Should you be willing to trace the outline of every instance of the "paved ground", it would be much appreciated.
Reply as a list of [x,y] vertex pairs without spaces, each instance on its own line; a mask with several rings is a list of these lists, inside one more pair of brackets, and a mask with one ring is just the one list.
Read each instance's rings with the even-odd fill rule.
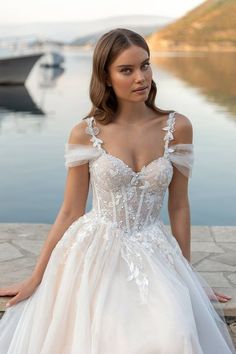
[[[211,287],[233,297],[227,304],[220,305],[223,309],[233,337],[236,344],[236,227],[226,226],[222,227],[216,226],[192,226],[192,241],[191,246],[192,256],[191,263],[199,273],[208,283]],[[35,265],[36,259],[39,254],[45,238],[51,225],[41,224],[13,224],[1,223],[0,228],[0,287],[6,286],[22,280],[26,277],[30,275]],[[0,297],[0,317],[4,310],[8,298]]]

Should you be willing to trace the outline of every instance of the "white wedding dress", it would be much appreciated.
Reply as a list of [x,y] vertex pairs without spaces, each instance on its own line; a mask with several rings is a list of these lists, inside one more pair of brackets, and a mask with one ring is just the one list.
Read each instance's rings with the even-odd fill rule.
[[105,151],[102,146],[102,140],[97,137],[99,130],[94,124],[94,118],[86,118],[88,125],[86,132],[91,135],[91,145],[66,144],[65,159],[68,168],[89,162],[90,179],[93,195],[93,209],[72,223],[54,249],[52,253],[41,282],[32,295],[28,298],[7,309],[0,323],[0,354],[229,354],[236,353],[234,348],[222,313],[216,311],[209,297],[214,295],[212,290],[185,258],[174,236],[167,231],[160,218],[160,213],[164,196],[173,176],[173,165],[186,176],[190,176],[193,159],[193,144],[168,144],[173,139],[175,112],[171,112],[167,121],[163,156],[157,158],[137,172],[118,158]]

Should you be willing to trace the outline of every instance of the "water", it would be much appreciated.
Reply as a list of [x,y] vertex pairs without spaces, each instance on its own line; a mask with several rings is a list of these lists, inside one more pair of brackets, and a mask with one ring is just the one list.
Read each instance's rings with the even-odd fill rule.
[[[63,200],[66,171],[64,164],[64,145],[71,129],[90,109],[88,91],[91,72],[92,53],[71,52],[66,54],[66,67],[65,72],[41,69],[36,64],[27,83],[27,88],[8,88],[0,87],[0,159],[1,163],[0,184],[0,222],[20,222],[53,223]],[[152,65],[153,73],[158,89],[156,101],[158,106],[165,109],[173,109],[189,117],[192,122],[194,130],[195,160],[193,175],[189,185],[189,196],[191,208],[191,221],[193,225],[236,225],[236,190],[235,186],[236,174],[236,97],[235,70],[236,54],[229,53],[201,54],[166,54],[156,56],[152,55]],[[166,203],[162,213],[164,221],[168,222]],[[87,210],[91,209],[91,195],[88,196]]]

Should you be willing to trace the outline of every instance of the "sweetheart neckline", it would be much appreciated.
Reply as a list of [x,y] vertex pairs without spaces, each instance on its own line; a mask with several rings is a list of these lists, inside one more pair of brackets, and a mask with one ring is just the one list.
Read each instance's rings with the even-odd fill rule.
[[[98,133],[100,132],[100,128],[96,126],[96,122],[94,118],[94,116],[93,116],[89,118],[89,124],[87,128],[86,127],[86,132],[91,135],[92,135],[92,137],[89,141],[93,142],[93,146],[103,152],[103,154],[104,154],[121,162],[125,167],[131,171],[133,175],[138,176],[143,173],[145,169],[147,169],[150,165],[159,160],[165,158],[163,159],[168,160],[165,155],[165,154],[166,146],[168,150],[168,145],[165,144],[164,149],[164,154],[160,156],[151,161],[143,166],[140,171],[134,171],[133,168],[126,163],[120,158],[114,155],[107,152],[107,150],[102,147],[102,144],[104,144],[104,141],[100,138],[97,137]],[[165,138],[169,133],[173,134],[172,133],[171,129],[172,127],[168,125],[165,127],[161,129],[163,130],[167,130],[167,132],[164,138],[164,141],[169,141]],[[171,117],[171,114],[173,114],[173,119],[174,117],[175,111],[169,113],[167,121],[168,122]],[[93,123],[95,123],[95,126],[93,126]]]
[[126,163],[120,158],[108,152],[104,149],[101,147],[99,148],[103,151],[103,155],[107,156],[116,160],[123,164],[126,168],[130,170],[135,176],[137,176],[143,173],[145,169],[147,169],[150,165],[159,160],[164,159],[168,161],[170,161],[163,155],[158,157],[154,159],[147,164],[146,164],[142,167],[140,171],[134,171],[133,168]]

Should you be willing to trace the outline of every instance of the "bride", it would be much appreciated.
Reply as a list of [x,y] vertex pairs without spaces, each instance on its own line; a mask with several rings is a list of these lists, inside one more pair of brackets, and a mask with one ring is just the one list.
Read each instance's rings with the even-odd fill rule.
[[[226,295],[215,293],[191,265],[190,238],[190,213],[188,197],[188,180],[191,174],[193,160],[192,125],[187,117],[174,111],[165,111],[155,106],[156,85],[152,77],[149,48],[143,37],[131,30],[118,28],[110,31],[101,36],[95,48],[93,58],[93,69],[90,86],[90,97],[93,105],[89,114],[72,129],[65,147],[65,164],[68,171],[63,202],[57,217],[49,233],[31,276],[20,283],[0,289],[0,296],[11,296],[5,313],[0,323],[0,354],[214,354],[229,354],[236,353],[229,334],[222,311],[216,310],[212,303],[225,302],[231,298]],[[168,207],[171,229],[169,234],[160,217],[164,195],[168,188]],[[84,212],[90,184],[93,192],[93,205],[91,211]]]

